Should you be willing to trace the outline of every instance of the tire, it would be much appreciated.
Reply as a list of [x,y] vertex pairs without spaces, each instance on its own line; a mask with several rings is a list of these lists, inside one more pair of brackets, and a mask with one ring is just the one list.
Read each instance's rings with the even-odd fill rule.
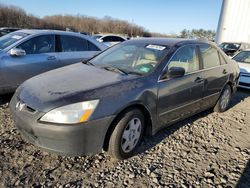
[[119,117],[114,126],[115,126],[114,130],[111,135],[109,142],[108,151],[109,155],[113,158],[119,159],[126,159],[133,156],[137,148],[141,141],[143,135],[144,129],[144,116],[142,112],[140,110],[136,109],[131,109],[126,111],[120,116]]
[[223,90],[219,99],[216,104],[214,108],[214,111],[217,112],[221,113],[226,111],[228,108],[231,100],[232,94],[232,90],[230,86],[228,85],[226,85]]

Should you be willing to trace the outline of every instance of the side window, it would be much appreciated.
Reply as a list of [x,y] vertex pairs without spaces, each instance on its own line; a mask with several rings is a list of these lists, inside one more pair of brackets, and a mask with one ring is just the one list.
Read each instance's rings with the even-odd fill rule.
[[92,43],[88,41],[88,51],[100,51],[100,50],[97,46]]
[[61,48],[62,52],[67,52],[84,51],[88,51],[88,43],[85,39],[78,37],[65,35],[61,35],[60,37],[61,43]]
[[103,42],[113,42],[113,37],[111,36],[107,36],[103,38]]
[[123,38],[114,36],[113,39],[113,41],[117,42],[121,42],[125,40]]
[[55,36],[53,35],[44,35],[42,36],[38,36],[31,39],[23,43],[18,46],[17,47],[17,48],[22,49],[26,51],[26,54],[35,54],[48,53],[55,52]]
[[220,60],[218,55],[218,51],[213,47],[208,44],[203,44],[198,46],[200,46],[200,48],[203,61],[203,65],[204,69],[215,67],[220,65]]
[[198,56],[196,50],[196,46],[194,45],[189,45],[187,46],[186,46],[179,48],[175,54],[172,58],[170,62],[169,61],[168,69],[172,67],[181,67],[185,69],[185,73],[190,73],[199,70],[199,63]]

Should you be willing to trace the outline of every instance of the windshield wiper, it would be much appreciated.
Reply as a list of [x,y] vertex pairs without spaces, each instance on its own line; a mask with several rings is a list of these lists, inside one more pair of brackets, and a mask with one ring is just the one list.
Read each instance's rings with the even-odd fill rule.
[[126,73],[131,74],[142,76],[144,74],[134,71],[129,71]]
[[128,72],[120,68],[113,66],[104,66],[106,67],[101,67],[104,69],[110,71],[119,72],[123,74],[128,75]]
[[84,61],[82,63],[87,65],[96,66],[94,64],[89,61]]
[[125,74],[125,75],[132,74],[141,76],[144,74],[135,71],[125,70],[118,67],[112,66],[106,66],[101,68],[104,68],[105,70],[119,72]]

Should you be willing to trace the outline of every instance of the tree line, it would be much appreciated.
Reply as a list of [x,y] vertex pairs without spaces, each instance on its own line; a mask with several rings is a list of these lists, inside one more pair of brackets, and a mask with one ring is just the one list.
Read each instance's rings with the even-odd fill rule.
[[0,27],[11,27],[33,29],[52,29],[65,30],[68,28],[71,30],[79,32],[84,32],[89,34],[98,33],[108,33],[125,34],[131,36],[151,36],[151,33],[144,28],[133,23],[130,23],[127,21],[116,19],[109,17],[105,17],[101,19],[93,17],[86,16],[80,15],[62,15],[46,16],[43,18],[39,18],[33,15],[27,13],[22,9],[18,7],[14,6],[7,6],[0,3]]
[[180,37],[185,38],[192,38],[205,39],[213,41],[215,37],[216,34],[215,31],[210,30],[198,29],[186,30],[188,29],[183,29],[180,33]]
[[213,40],[215,36],[215,32],[211,30],[197,29],[189,30],[183,29],[179,35],[169,35],[158,33],[153,33],[148,31],[143,27],[133,23],[127,21],[116,19],[109,17],[105,17],[101,19],[93,17],[86,16],[78,14],[79,15],[62,15],[46,16],[42,18],[37,17],[33,15],[27,13],[22,9],[18,7],[14,6],[9,6],[0,4],[0,27],[13,27],[17,28],[38,29],[49,29],[64,30],[69,29],[78,32],[83,32],[89,34],[104,33],[108,33],[121,34],[130,36],[134,37],[138,36],[143,37],[171,37],[194,38],[205,38],[209,40]]

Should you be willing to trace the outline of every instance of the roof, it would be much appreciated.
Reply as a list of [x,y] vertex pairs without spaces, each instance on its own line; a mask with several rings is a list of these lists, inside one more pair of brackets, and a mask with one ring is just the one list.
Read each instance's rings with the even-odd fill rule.
[[220,44],[248,44],[250,43],[244,42],[223,42]]
[[126,41],[126,43],[130,43],[137,42],[146,43],[150,44],[150,43],[154,44],[163,45],[173,46],[179,43],[185,43],[183,44],[187,43],[185,44],[192,43],[200,43],[205,42],[209,43],[208,41],[193,39],[176,38],[156,38],[152,37],[154,38],[140,38],[132,39],[128,41]]
[[107,46],[97,41],[91,37],[87,35],[84,35],[79,33],[68,31],[53,30],[33,29],[21,29],[23,30],[19,30],[15,32],[12,33],[26,33],[32,35],[49,34],[55,34],[59,35],[62,34],[74,36],[79,37],[81,37],[90,41],[96,45],[102,50],[106,49],[107,47]]
[[8,27],[1,27],[0,30],[2,30],[15,29],[20,30],[20,28],[16,28]]
[[82,35],[79,33],[68,31],[53,30],[37,29],[21,29],[23,30],[18,30],[18,32],[21,32],[29,34],[38,34],[49,33],[47,32],[51,33],[64,34],[70,33],[71,34]]

